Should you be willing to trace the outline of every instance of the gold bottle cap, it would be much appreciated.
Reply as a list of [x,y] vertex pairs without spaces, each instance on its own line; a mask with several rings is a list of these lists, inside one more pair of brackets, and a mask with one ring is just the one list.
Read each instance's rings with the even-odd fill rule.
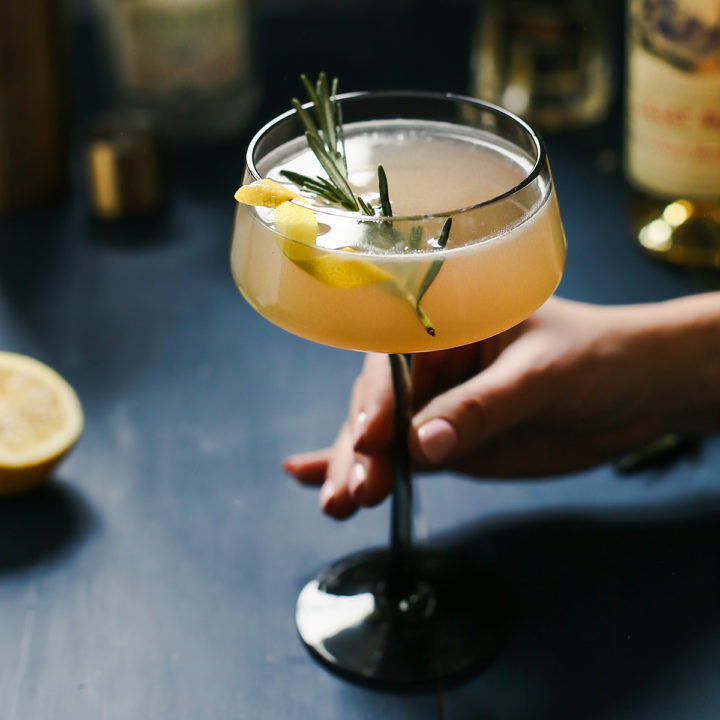
[[127,112],[118,112],[104,115],[93,121],[88,130],[86,153],[90,200],[93,211],[102,219],[113,220],[150,213],[159,208],[163,201],[164,194],[159,135],[153,122],[145,113]]

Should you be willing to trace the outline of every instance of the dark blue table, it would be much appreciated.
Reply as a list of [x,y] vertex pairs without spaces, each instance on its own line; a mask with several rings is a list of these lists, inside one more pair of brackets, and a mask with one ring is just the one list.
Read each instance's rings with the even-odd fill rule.
[[[75,385],[85,407],[87,427],[79,446],[48,485],[30,494],[0,500],[0,717],[4,720],[247,718],[436,718],[506,720],[717,718],[720,704],[720,440],[710,437],[669,463],[626,475],[608,465],[570,477],[532,482],[479,482],[442,474],[417,481],[431,540],[483,557],[506,579],[516,596],[517,620],[510,642],[491,668],[462,686],[407,694],[378,693],[337,679],[310,659],[296,637],[293,616],[296,594],[317,568],[344,553],[387,541],[388,504],[339,525],[319,515],[316,495],[285,479],[278,466],[283,455],[329,442],[345,411],[347,392],[362,358],[297,339],[266,323],[248,307],[234,288],[227,265],[234,188],[240,182],[245,136],[222,145],[173,154],[170,205],[165,216],[151,223],[104,227],[88,217],[79,169],[72,198],[54,209],[0,219],[0,348],[31,354],[53,365]],[[548,140],[571,252],[560,295],[603,303],[657,300],[716,286],[718,280],[680,271],[649,260],[632,243],[626,219],[628,196],[619,168],[607,170],[619,156],[617,123]],[[379,59],[362,73],[348,62],[341,40],[311,46],[306,66],[298,63],[300,45],[334,27],[332,17],[290,18],[262,25],[262,78],[267,92],[256,123],[283,109],[298,72],[338,68],[347,87],[411,85],[435,87],[452,76],[452,90],[464,90],[466,69],[449,74],[466,57],[469,23],[461,5],[444,13],[429,9],[414,20],[447,36],[436,52],[447,63],[440,74],[435,54],[382,76]],[[386,21],[387,40],[403,26],[401,12]],[[292,46],[292,28],[305,28]]]

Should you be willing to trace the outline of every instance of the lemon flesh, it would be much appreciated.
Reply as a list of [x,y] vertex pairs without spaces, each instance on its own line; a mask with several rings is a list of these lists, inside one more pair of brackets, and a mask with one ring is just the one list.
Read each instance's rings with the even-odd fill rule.
[[[283,254],[299,267],[321,282],[334,288],[347,289],[393,280],[389,273],[377,266],[366,261],[346,259],[336,254],[330,254],[315,245],[319,228],[315,214],[311,209],[297,204],[291,201],[302,197],[284,186],[266,178],[241,187],[235,194],[235,199],[244,204],[261,205],[273,208],[276,230],[285,238],[278,241]],[[355,251],[352,247],[341,248],[343,253]]]
[[15,492],[32,487],[46,478],[57,464],[77,442],[83,430],[83,412],[75,391],[60,375],[46,365],[32,358],[14,353],[0,352],[0,494]]

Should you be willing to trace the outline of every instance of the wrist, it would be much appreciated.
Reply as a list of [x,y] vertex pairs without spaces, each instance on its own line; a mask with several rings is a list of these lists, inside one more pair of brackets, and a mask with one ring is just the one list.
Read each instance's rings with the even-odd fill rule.
[[[657,373],[658,410],[668,430],[683,433],[700,433],[720,431],[720,292],[695,295],[667,301],[645,307],[650,314],[649,321],[641,335],[648,344],[648,362],[656,366],[648,372]],[[639,306],[640,314],[644,315],[644,306]]]

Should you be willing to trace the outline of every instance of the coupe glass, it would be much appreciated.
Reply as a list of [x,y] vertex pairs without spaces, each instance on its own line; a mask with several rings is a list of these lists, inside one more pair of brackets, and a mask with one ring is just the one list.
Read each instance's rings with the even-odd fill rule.
[[[521,119],[498,107],[463,96],[416,92],[350,93],[336,97],[342,113],[350,181],[372,201],[374,171],[381,162],[388,175],[393,220],[354,213],[307,199],[292,201],[313,208],[321,231],[312,246],[277,232],[271,209],[237,205],[231,253],[232,275],[245,298],[264,317],[292,333],[330,346],[389,354],[395,393],[394,484],[389,545],[340,559],[305,586],[297,601],[296,620],[301,640],[317,658],[341,675],[370,684],[399,686],[470,674],[488,663],[503,645],[510,625],[510,602],[493,574],[465,558],[414,546],[412,535],[412,489],[406,440],[412,403],[408,357],[412,353],[450,348],[487,338],[524,320],[555,291],[565,262],[565,242],[545,149],[538,135]],[[249,145],[244,183],[268,177],[282,180],[278,168],[292,167],[298,157],[308,160],[304,131],[295,111],[288,111],[263,127]],[[447,245],[440,241],[448,218],[452,221]]]

